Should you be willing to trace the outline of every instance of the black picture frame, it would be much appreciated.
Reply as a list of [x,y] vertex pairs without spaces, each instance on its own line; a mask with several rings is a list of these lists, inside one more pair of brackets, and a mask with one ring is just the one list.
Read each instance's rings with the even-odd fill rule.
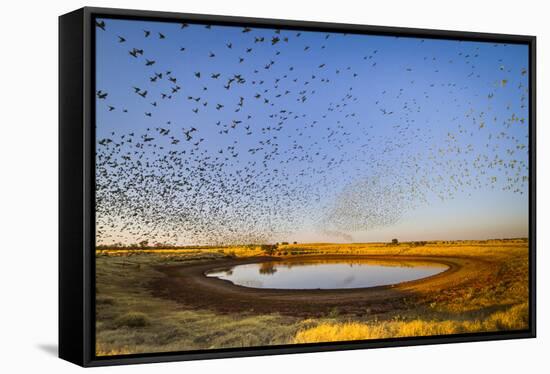
[[[536,36],[528,36],[390,27],[241,17],[85,7],[59,17],[59,357],[81,366],[97,366],[267,355],[433,344],[526,338],[534,338],[536,334],[536,86]],[[290,345],[180,352],[141,354],[118,356],[96,357],[94,332],[95,314],[95,283],[94,190],[95,134],[94,21],[95,17],[162,21],[201,22],[224,25],[278,28],[290,28],[297,30],[345,32],[362,34],[493,42],[523,44],[529,46],[529,296],[530,318],[528,330],[520,331],[463,334],[332,343]]]

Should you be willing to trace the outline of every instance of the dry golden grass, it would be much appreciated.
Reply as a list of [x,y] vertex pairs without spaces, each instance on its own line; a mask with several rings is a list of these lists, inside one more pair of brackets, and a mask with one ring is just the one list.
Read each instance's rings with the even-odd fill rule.
[[[457,241],[405,242],[396,245],[385,243],[352,243],[348,244],[332,243],[314,243],[279,245],[273,255],[280,257],[339,255],[399,256],[403,255],[412,256],[456,256],[482,258],[493,260],[503,257],[510,257],[525,254],[528,247],[528,239],[511,239],[503,240],[493,239],[495,240],[477,241],[473,240]],[[259,245],[236,245],[232,246],[196,248],[156,248],[134,249],[101,249],[96,251],[96,257],[111,256],[126,257],[147,254],[151,254],[160,259],[170,260],[209,259],[222,256],[241,257],[251,257],[267,255]]]
[[216,256],[249,257],[265,255],[265,254],[258,245],[251,245],[249,246],[210,247],[208,248],[192,249],[163,248],[129,249],[101,249],[96,251],[96,256],[118,256],[122,257],[143,254],[153,254],[160,257],[171,257],[175,256],[190,257],[201,257]]
[[[96,260],[96,356],[105,356],[142,353],[184,351],[190,350],[218,348],[246,347],[287,344],[290,338],[294,336],[300,327],[300,319],[276,314],[262,315],[224,315],[205,310],[187,310],[174,301],[152,296],[147,287],[148,282],[164,275],[153,269],[154,265],[180,262],[183,258],[169,259],[152,254],[125,256],[100,256]],[[199,260],[194,257],[188,261]]]
[[395,245],[386,243],[362,243],[342,244],[324,243],[287,245],[279,246],[278,254],[286,252],[289,255],[307,255],[332,254],[397,256],[401,255],[418,256],[458,256],[489,257],[502,255],[507,256],[523,250],[527,247],[528,241],[525,239],[514,239],[512,240],[462,241],[430,241],[422,245],[414,242],[406,242]]
[[310,343],[344,341],[423,336],[444,335],[463,333],[488,332],[507,330],[523,330],[528,328],[528,307],[527,302],[510,308],[506,311],[493,313],[485,320],[458,321],[454,320],[434,321],[417,320],[407,321],[385,321],[366,323],[357,322],[335,323],[323,323],[316,326],[299,331],[293,339],[293,343]]
[[136,352],[124,347],[120,348],[106,348],[102,345],[100,344],[96,344],[96,356],[105,356],[126,355],[134,353]]
[[457,257],[467,264],[442,289],[437,281],[430,286],[418,285],[408,290],[416,295],[407,309],[374,315],[366,309],[362,317],[329,313],[325,318],[311,319],[277,315],[222,315],[208,310],[187,310],[173,301],[152,296],[148,288],[149,282],[164,275],[155,270],[155,266],[216,259],[227,257],[250,257],[266,255],[259,246],[240,246],[208,248],[126,250],[122,249],[96,251],[96,310],[97,314],[96,335],[96,351],[99,356],[137,353],[179,351],[218,348],[262,346],[274,344],[304,343],[452,334],[457,333],[525,329],[528,321],[528,240],[466,241],[387,244],[383,243],[333,244],[325,243],[280,245],[274,255],[284,258],[331,255],[355,255]]

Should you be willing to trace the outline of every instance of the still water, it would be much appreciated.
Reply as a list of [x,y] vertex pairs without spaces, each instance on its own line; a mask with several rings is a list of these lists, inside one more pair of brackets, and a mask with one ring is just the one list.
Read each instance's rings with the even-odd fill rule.
[[390,285],[425,278],[445,271],[448,267],[442,264],[411,262],[356,260],[331,260],[313,261],[278,261],[238,265],[231,268],[217,269],[205,274],[209,277],[215,277],[229,281],[236,285],[254,288],[277,289],[346,289]]

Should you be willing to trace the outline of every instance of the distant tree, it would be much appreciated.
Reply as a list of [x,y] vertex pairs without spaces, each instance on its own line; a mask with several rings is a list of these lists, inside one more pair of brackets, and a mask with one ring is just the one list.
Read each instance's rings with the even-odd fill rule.
[[294,241],[293,244],[298,244],[297,241]]
[[272,245],[270,244],[262,244],[261,247],[261,249],[266,255],[271,256],[276,252],[278,246],[277,245],[277,244]]
[[287,245],[290,243],[286,242],[282,242],[279,244],[283,245]]
[[139,246],[143,248],[147,247],[149,243],[148,240],[144,240],[140,242],[139,241]]
[[395,238],[391,240],[392,244],[396,245],[400,242],[397,241],[399,240]]

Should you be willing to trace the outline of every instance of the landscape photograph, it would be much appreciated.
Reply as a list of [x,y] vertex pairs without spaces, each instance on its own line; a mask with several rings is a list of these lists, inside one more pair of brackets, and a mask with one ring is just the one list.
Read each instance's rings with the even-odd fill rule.
[[94,341],[96,357],[140,354],[250,348],[529,330],[529,214],[529,45],[448,39],[209,23],[107,18],[95,18],[95,264]]

